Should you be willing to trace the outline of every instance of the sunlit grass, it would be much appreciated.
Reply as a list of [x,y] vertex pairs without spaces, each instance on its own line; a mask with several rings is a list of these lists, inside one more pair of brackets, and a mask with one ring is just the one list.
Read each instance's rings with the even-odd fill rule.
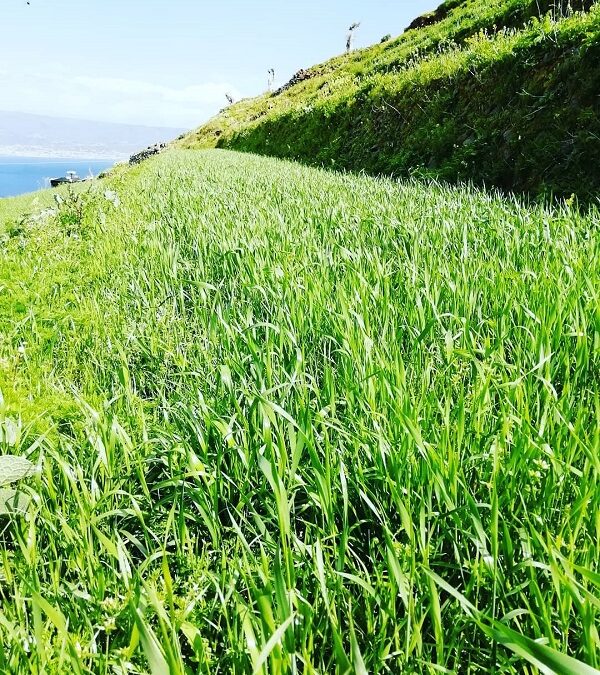
[[273,160],[214,152],[171,152],[92,188],[78,217],[75,197],[44,221],[5,226],[0,253],[0,384],[3,394],[1,452],[27,456],[39,469],[23,483],[32,500],[28,517],[3,518],[0,554],[0,670],[7,672],[158,673],[537,672],[531,662],[582,674],[599,665],[600,453],[598,379],[600,336],[598,211],[583,216],[569,208],[531,207],[472,189],[341,176]]

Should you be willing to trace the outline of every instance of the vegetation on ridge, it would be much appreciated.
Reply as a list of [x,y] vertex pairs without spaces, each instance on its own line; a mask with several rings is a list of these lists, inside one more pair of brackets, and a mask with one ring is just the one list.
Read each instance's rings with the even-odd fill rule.
[[453,181],[473,181],[512,190],[569,197],[573,194],[594,202],[600,186],[600,171],[590,170],[600,162],[600,4],[588,0],[573,3],[530,0],[467,0],[442,4],[435,23],[406,33],[396,39],[339,57],[313,68],[291,88],[236,103],[177,143],[183,147],[223,147],[295,159],[314,164],[393,175],[426,174]]
[[585,217],[569,206],[531,207],[474,189],[341,175],[276,160],[227,152],[169,151],[78,194],[65,192],[55,213],[15,219],[33,197],[0,201],[0,364],[0,450],[32,460],[38,472],[21,482],[32,497],[29,514],[3,520],[0,553],[0,671],[11,673],[396,673],[403,672],[592,673],[599,666],[600,452],[598,381],[600,346],[600,214],[593,207]]

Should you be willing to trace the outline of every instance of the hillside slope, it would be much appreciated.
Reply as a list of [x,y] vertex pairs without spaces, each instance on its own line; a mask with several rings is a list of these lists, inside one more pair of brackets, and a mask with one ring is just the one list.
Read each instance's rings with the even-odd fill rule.
[[600,364],[600,215],[596,208],[583,215],[567,205],[530,207],[476,189],[344,175],[273,159],[229,152],[169,151],[132,169],[118,168],[108,180],[62,193],[52,212],[50,192],[0,202],[0,451],[27,456],[39,469],[23,483],[32,500],[28,517],[0,515],[0,671],[8,673],[261,673],[533,673],[542,663],[560,673],[594,673],[600,662],[598,635],[599,486],[598,375]]
[[529,0],[451,0],[420,22],[424,27],[408,31],[397,39],[340,57],[305,71],[287,88],[235,104],[178,143],[183,147],[222,147],[298,159],[309,163],[386,174],[405,175],[416,172],[454,181],[470,180],[511,190],[595,199],[600,183],[600,99],[600,5],[590,0],[572,3]]

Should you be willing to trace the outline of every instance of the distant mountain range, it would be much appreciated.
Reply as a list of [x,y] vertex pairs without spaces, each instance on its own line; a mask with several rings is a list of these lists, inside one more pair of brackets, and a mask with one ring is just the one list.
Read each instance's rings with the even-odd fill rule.
[[52,117],[16,112],[0,111],[0,155],[8,156],[94,158],[122,159],[151,144],[172,140],[182,133],[183,129],[162,127],[153,127]]

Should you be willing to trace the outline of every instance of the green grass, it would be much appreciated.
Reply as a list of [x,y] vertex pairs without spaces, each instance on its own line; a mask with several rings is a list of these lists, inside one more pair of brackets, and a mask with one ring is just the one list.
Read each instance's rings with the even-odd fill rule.
[[534,195],[568,197],[574,194],[595,204],[600,186],[600,172],[589,170],[600,162],[600,69],[600,4],[587,0],[575,3],[522,0],[473,0],[457,3],[444,3],[452,9],[437,24],[408,32],[394,40],[335,58],[311,69],[312,77],[282,93],[267,94],[235,104],[178,142],[179,147],[220,147],[300,160],[306,163],[385,175],[428,175],[451,182],[470,181]]
[[[28,515],[2,519],[0,558],[0,671],[14,673],[389,673],[410,672],[589,673],[600,665],[598,614],[600,603],[600,453],[598,379],[600,346],[599,211],[582,215],[572,208],[533,206],[474,189],[341,175],[279,161],[221,151],[171,151],[64,201],[57,214],[15,225],[14,215],[32,199],[0,201],[0,381],[4,399],[0,426],[1,452],[25,455],[38,466],[37,476],[22,483],[34,499]],[[119,194],[120,205],[104,196],[107,188]]]

